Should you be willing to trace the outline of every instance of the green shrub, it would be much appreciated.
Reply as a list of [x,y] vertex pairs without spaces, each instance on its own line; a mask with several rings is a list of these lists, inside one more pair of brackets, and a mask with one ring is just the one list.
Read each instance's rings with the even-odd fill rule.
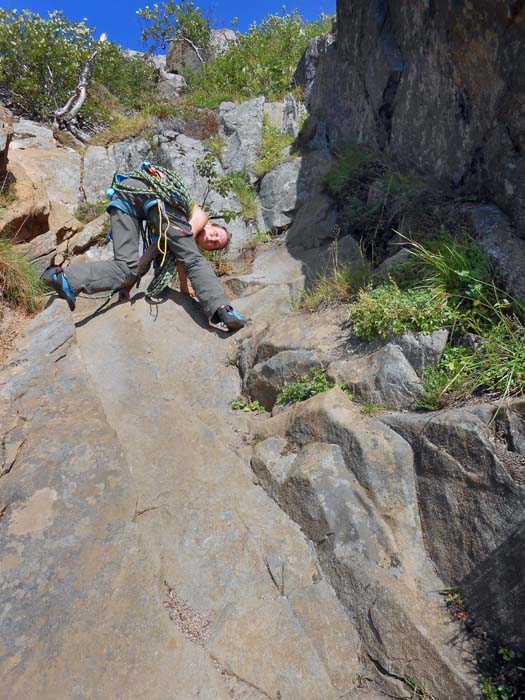
[[231,44],[225,53],[217,57],[215,61],[204,65],[197,73],[186,75],[190,86],[190,97],[194,104],[214,108],[224,100],[237,101],[261,95],[274,99],[285,93],[288,89],[298,62],[310,39],[328,31],[328,17],[322,16],[315,22],[304,22],[297,11],[284,15],[270,14],[258,24],[253,24],[245,34],[239,35],[237,43]]
[[94,40],[94,31],[83,22],[71,22],[59,11],[50,12],[47,19],[29,11],[8,10],[0,9],[0,87],[12,100],[18,112],[37,119],[50,119],[56,109],[63,106],[77,85],[81,68],[96,46],[100,51],[93,66],[88,97],[81,114],[89,122],[103,122],[109,117],[111,100],[101,99],[93,85],[98,84],[113,96],[113,108],[116,104],[128,109],[138,108],[154,91],[154,70],[150,63],[139,57],[126,56],[116,45],[109,42],[100,43]]
[[8,240],[0,238],[0,297],[7,302],[20,307],[27,312],[33,312],[39,309],[41,305],[41,295],[45,292],[45,287],[36,268],[16,250],[15,246]]
[[311,378],[306,375],[301,377],[299,381],[286,384],[276,399],[276,403],[280,405],[285,405],[306,400],[331,388],[331,385],[326,375],[327,369],[318,369],[311,370]]
[[294,141],[294,137],[290,135],[280,133],[278,129],[271,124],[266,114],[263,120],[261,149],[259,157],[252,169],[255,175],[259,178],[272,170],[279,164],[288,160],[292,157],[290,149]]
[[172,39],[178,39],[185,40],[202,50],[208,48],[211,36],[211,28],[210,23],[203,10],[192,2],[185,0],[177,3],[173,0],[169,0],[160,6],[156,4],[139,9],[136,13],[146,24],[143,29],[141,35],[143,41],[150,41],[150,52],[158,47],[165,49],[168,41]]
[[258,400],[250,401],[240,397],[232,401],[230,405],[233,410],[241,410],[245,412],[250,412],[260,414],[265,414],[265,409]]
[[350,316],[355,334],[361,339],[370,340],[376,337],[385,338],[390,334],[397,335],[410,330],[428,333],[441,328],[453,326],[458,318],[457,310],[448,300],[446,295],[441,290],[432,288],[422,288],[402,291],[393,281],[379,286],[374,289],[369,288],[359,291],[357,300],[350,305]]

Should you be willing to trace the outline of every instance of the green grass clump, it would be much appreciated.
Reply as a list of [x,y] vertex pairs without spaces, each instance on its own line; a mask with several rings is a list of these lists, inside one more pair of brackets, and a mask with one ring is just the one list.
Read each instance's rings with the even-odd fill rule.
[[220,161],[223,152],[225,147],[225,143],[222,137],[218,136],[213,136],[204,141],[205,148],[211,153]]
[[36,268],[16,250],[15,246],[8,240],[0,238],[0,298],[9,303],[17,306],[30,313],[37,311],[42,305],[41,296],[46,289]]
[[256,219],[257,215],[257,204],[258,200],[256,191],[249,181],[246,175],[240,172],[235,172],[227,176],[230,188],[238,197],[241,207],[241,216],[244,220],[248,221]]
[[77,208],[75,212],[75,217],[80,221],[85,224],[90,222],[105,212],[109,202],[108,202],[107,198],[103,198],[91,203],[86,201],[82,202]]
[[311,371],[311,377],[304,375],[296,382],[287,383],[276,399],[276,403],[280,405],[286,405],[306,400],[331,388],[331,385],[326,375],[327,369],[316,368]]
[[356,300],[350,306],[350,316],[355,334],[361,339],[370,340],[376,337],[386,339],[389,334],[398,335],[410,330],[426,333],[453,325],[457,318],[457,311],[442,291],[432,288],[422,288],[410,290],[401,290],[393,281],[374,288],[367,288],[360,291]]
[[230,405],[233,410],[241,410],[245,412],[250,412],[260,414],[265,414],[265,409],[258,400],[250,401],[240,397],[232,401]]
[[256,176],[260,178],[272,170],[278,165],[289,160],[293,157],[290,152],[290,148],[294,142],[293,135],[283,134],[275,127],[270,122],[266,114],[263,120],[262,135],[262,140],[259,158],[253,166],[253,171]]

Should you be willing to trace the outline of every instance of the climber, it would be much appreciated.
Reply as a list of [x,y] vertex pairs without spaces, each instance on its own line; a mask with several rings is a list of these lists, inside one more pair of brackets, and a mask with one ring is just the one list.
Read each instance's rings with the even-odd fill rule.
[[[139,268],[139,243],[142,235],[145,247],[156,241],[161,266],[168,260],[180,262],[182,292],[190,293],[194,289],[211,324],[223,323],[230,331],[244,327],[245,319],[229,303],[220,284],[209,263],[199,252],[198,245],[205,250],[219,250],[229,243],[229,234],[225,228],[210,223],[207,214],[194,203],[187,188],[180,177],[172,171],[143,162],[142,167],[127,174],[115,174],[111,189],[107,191],[110,201],[107,210],[110,216],[115,260],[70,265],[65,272],[59,265],[44,271],[43,280],[74,309],[77,293],[82,292],[90,294],[108,290],[130,289],[148,263]],[[190,278],[191,288],[187,283],[186,275]],[[144,222],[147,234],[143,230]]]

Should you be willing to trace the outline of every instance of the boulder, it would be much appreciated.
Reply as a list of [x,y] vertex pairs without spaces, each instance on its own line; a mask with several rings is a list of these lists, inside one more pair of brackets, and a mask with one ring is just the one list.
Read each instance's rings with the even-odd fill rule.
[[224,53],[231,44],[237,41],[237,36],[236,32],[227,28],[225,29],[216,29],[211,31],[209,49],[199,49],[198,55],[192,46],[185,41],[176,39],[170,41],[166,61],[166,69],[173,73],[183,73],[188,70],[191,71],[199,71],[202,66],[203,61],[209,61],[219,55]]
[[51,129],[40,124],[26,119],[21,119],[13,125],[14,134],[11,147],[15,150],[19,149],[36,148],[53,151],[57,150],[58,146]]
[[[139,138],[114,144],[108,148],[108,157],[115,165],[114,170],[126,172],[139,167],[143,161],[151,159],[152,151],[150,144],[144,138]],[[108,186],[109,187],[111,183],[111,177]]]
[[7,171],[13,176],[15,196],[14,202],[6,208],[0,211],[0,236],[11,238],[16,241],[26,241],[44,233],[49,229],[48,220],[50,209],[50,204],[46,186],[42,177],[37,173],[27,171],[16,159],[10,158]]
[[65,239],[69,238],[83,228],[84,224],[77,219],[64,207],[56,202],[50,202],[50,210],[48,218],[48,224],[49,230],[55,233],[57,237],[57,241],[61,242]]
[[305,350],[285,350],[260,363],[256,364],[249,372],[246,378],[246,389],[252,400],[258,400],[267,410],[271,411],[279,394],[287,383],[299,380],[303,375],[308,375],[311,369],[322,367],[322,362],[318,355],[313,352]]
[[104,147],[100,146],[88,146],[84,154],[83,171],[83,188],[86,202],[91,203],[98,201],[106,196],[106,191],[110,188],[113,176],[117,168],[114,158],[110,157],[108,150]]
[[383,415],[381,420],[409,442],[414,452],[419,506],[427,548],[439,574],[447,585],[458,584],[501,545],[522,522],[525,502],[525,484],[515,479],[508,470],[505,457],[497,447],[493,430],[489,425],[494,413],[494,407],[483,405],[441,411],[434,414]]
[[273,102],[265,102],[264,107],[264,115],[269,121],[271,125],[281,132],[283,128],[283,101],[275,101]]
[[17,248],[27,259],[34,263],[38,270],[42,272],[50,266],[53,261],[56,252],[57,244],[57,235],[53,230],[34,238],[29,243],[20,244]]
[[[268,437],[254,447],[252,467],[259,482],[300,527],[314,544],[323,571],[328,577],[344,607],[356,624],[364,653],[382,670],[382,677],[415,678],[436,698],[447,700],[451,697],[470,699],[472,694],[471,680],[459,671],[458,659],[444,627],[445,616],[436,588],[439,584],[426,560],[417,518],[410,525],[401,512],[412,510],[408,504],[417,502],[410,450],[406,443],[390,444],[388,455],[383,450],[386,444],[376,422],[362,418],[340,390],[335,389],[311,399],[271,419],[257,429],[260,437]],[[396,483],[395,494],[388,485],[363,481],[365,471],[369,479],[386,478]],[[341,431],[354,434],[348,441]],[[366,466],[363,471],[356,465],[361,462]]]
[[358,401],[385,406],[400,410],[413,407],[421,395],[422,387],[419,379],[415,371],[404,355],[400,347],[389,343],[384,347],[368,355],[339,360],[331,364],[328,371],[328,376],[336,383],[348,386],[353,395]]
[[428,334],[416,334],[409,332],[397,337],[392,340],[392,344],[400,348],[403,354],[409,363],[419,376],[421,377],[426,368],[435,366],[439,362],[447,344],[449,334],[446,329],[441,329]]
[[289,93],[284,97],[283,106],[282,123],[281,132],[298,137],[302,123],[307,116],[307,112],[303,102],[296,100],[293,95]]
[[305,197],[305,192],[298,193],[298,180],[301,169],[301,158],[293,158],[281,164],[263,177],[260,187],[259,195],[262,214],[264,221],[264,229],[268,230],[282,228],[291,224],[296,211],[301,205]]
[[157,87],[158,96],[163,99],[174,99],[179,97],[187,91],[187,83],[182,75],[171,73],[161,70],[160,73],[160,78]]
[[104,213],[89,223],[79,232],[67,240],[67,251],[69,255],[76,255],[85,251],[105,238],[105,235],[109,229],[108,215]]
[[258,158],[262,139],[262,128],[264,109],[264,97],[260,97],[237,104],[229,102],[221,103],[219,110],[220,132],[226,145],[221,158],[226,172],[238,171],[242,172],[249,171]]
[[11,158],[12,162],[22,165],[30,177],[36,180],[41,180],[45,185],[49,199],[63,205],[69,211],[73,213],[81,202],[80,184],[81,180],[81,156],[74,150],[63,148],[52,150],[48,150],[35,147],[13,150]]
[[4,107],[0,105],[0,177],[5,177],[8,159],[8,153],[13,134],[12,115],[10,111]]

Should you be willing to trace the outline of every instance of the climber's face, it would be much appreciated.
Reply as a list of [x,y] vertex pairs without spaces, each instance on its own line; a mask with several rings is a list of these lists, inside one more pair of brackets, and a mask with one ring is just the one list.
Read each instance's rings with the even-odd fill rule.
[[207,251],[220,250],[226,246],[228,242],[228,233],[224,228],[215,224],[207,223],[203,229],[196,235],[196,241],[200,248]]

